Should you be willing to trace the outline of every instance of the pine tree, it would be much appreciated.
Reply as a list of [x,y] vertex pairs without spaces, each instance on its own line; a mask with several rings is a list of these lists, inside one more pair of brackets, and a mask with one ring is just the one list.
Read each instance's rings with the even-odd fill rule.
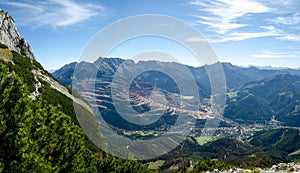
[[41,96],[34,100],[28,97],[29,92],[27,86],[23,83],[21,78],[10,73],[6,66],[0,63],[0,125],[0,172],[92,172],[150,172],[145,166],[135,161],[130,161],[122,159],[118,159],[106,154],[99,150],[95,151],[90,147],[86,137],[81,129],[70,116],[62,112],[60,107],[48,104]]

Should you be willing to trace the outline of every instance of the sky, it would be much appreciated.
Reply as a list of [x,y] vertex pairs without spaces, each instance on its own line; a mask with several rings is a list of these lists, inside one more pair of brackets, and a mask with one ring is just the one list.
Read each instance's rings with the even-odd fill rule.
[[[14,20],[21,34],[30,44],[38,61],[48,70],[57,69],[70,62],[78,61],[81,54],[88,42],[99,32],[111,24],[128,17],[146,14],[155,14],[169,16],[185,22],[198,30],[208,41],[221,62],[230,62],[235,65],[246,66],[252,65],[259,66],[265,66],[299,68],[300,64],[300,0],[294,0],[83,0],[0,0],[0,8],[10,13]],[[183,48],[165,39],[147,36],[143,38],[131,39],[121,45],[108,55],[114,57],[129,58],[147,51],[166,51],[173,56],[179,56],[180,62],[186,64],[195,66],[199,65],[189,53],[185,53]]]

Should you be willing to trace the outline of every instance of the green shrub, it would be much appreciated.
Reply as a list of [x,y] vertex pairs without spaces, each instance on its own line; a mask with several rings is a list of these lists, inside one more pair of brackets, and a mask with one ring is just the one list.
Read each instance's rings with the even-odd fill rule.
[[198,162],[198,163],[195,167],[191,172],[193,173],[205,171],[213,171],[215,169],[221,170],[225,170],[230,168],[233,166],[228,165],[221,161],[213,160],[202,160]]
[[41,96],[34,100],[28,97],[29,92],[26,84],[19,75],[14,75],[8,71],[7,64],[0,63],[0,147],[0,172],[92,172],[150,172],[145,166],[135,161],[130,161],[122,159],[118,159],[104,153],[95,147],[91,147],[84,134],[81,128],[74,122],[70,116],[62,112],[60,107],[54,106],[48,103]]
[[14,64],[9,63],[6,65],[8,65],[11,72],[14,72],[20,76],[23,80],[26,85],[27,85],[30,92],[34,92],[35,90],[35,86],[36,81],[34,77],[34,74],[30,71],[32,70],[32,66],[31,62],[29,58],[25,57],[14,51],[12,51],[13,56],[13,60]]
[[0,41],[0,48],[4,49],[8,49],[8,46],[4,44],[3,45]]

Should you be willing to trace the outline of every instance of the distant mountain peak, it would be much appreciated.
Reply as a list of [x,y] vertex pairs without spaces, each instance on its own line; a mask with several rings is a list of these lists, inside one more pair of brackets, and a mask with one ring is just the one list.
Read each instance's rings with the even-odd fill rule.
[[300,78],[297,76],[289,74],[291,73],[285,72],[284,73],[276,75],[275,78],[282,78],[280,79],[289,78],[296,78],[294,77]]
[[22,37],[17,28],[15,25],[14,21],[10,15],[6,12],[4,12],[1,8],[0,11],[0,43],[5,44],[9,49],[17,52],[31,59],[31,60],[36,59],[32,50],[30,46],[24,38]]

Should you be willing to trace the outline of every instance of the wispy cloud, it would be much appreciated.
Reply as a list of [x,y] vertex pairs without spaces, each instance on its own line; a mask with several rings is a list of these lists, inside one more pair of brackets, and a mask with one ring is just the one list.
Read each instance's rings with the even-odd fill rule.
[[282,38],[285,36],[283,32],[280,30],[279,30],[272,26],[261,26],[263,27],[259,27],[265,31],[255,32],[233,32],[229,33],[225,36],[219,39],[214,39],[209,41],[214,42],[220,42],[235,41],[239,41],[254,38],[264,37],[277,36],[282,36]]
[[287,34],[283,35],[283,36],[278,38],[278,39],[283,40],[291,41],[300,42],[300,35],[292,34]]
[[262,50],[262,53],[258,54],[254,54],[250,55],[251,57],[256,58],[295,58],[300,56],[299,52],[271,52],[267,50]]
[[34,27],[47,25],[55,28],[60,27],[64,27],[74,25],[88,20],[95,16],[101,15],[105,9],[104,7],[98,4],[84,3],[80,3],[76,1],[72,0],[56,0],[34,1],[29,0],[27,1],[4,1],[0,2],[0,4],[8,6],[13,9],[11,13],[17,18],[21,25],[26,25]]
[[299,25],[300,23],[300,13],[298,12],[299,13],[290,14],[286,16],[282,16],[278,17],[273,20],[276,23],[286,25]]
[[274,12],[280,14],[286,14],[291,13],[291,14],[299,11],[300,5],[299,0],[265,0],[260,2],[262,3],[271,8],[272,8],[272,12]]
[[43,11],[43,9],[37,6],[31,5],[31,4],[16,2],[9,1],[11,2],[0,2],[0,4],[2,4],[12,6],[19,8],[25,8],[35,10],[37,10],[41,12]]
[[237,19],[246,15],[249,14],[261,13],[268,12],[270,9],[266,6],[260,3],[249,0],[218,0],[214,1],[204,0],[197,0],[190,3],[195,6],[198,10],[204,12],[196,17],[199,19],[195,22],[202,24],[207,25],[217,33],[224,34],[231,30],[247,26],[247,24],[237,23]]
[[[210,33],[214,33],[214,38],[208,38],[210,41],[215,42],[240,41],[253,38],[268,37],[273,37],[280,40],[300,42],[300,14],[299,12],[300,4],[298,0],[267,0],[263,1],[251,0],[212,0],[214,1],[206,0],[193,0],[189,2],[194,8],[198,10],[198,14],[193,14],[193,16],[197,18],[193,21],[201,25],[198,26],[205,26]],[[268,24],[268,28],[264,26]]]

